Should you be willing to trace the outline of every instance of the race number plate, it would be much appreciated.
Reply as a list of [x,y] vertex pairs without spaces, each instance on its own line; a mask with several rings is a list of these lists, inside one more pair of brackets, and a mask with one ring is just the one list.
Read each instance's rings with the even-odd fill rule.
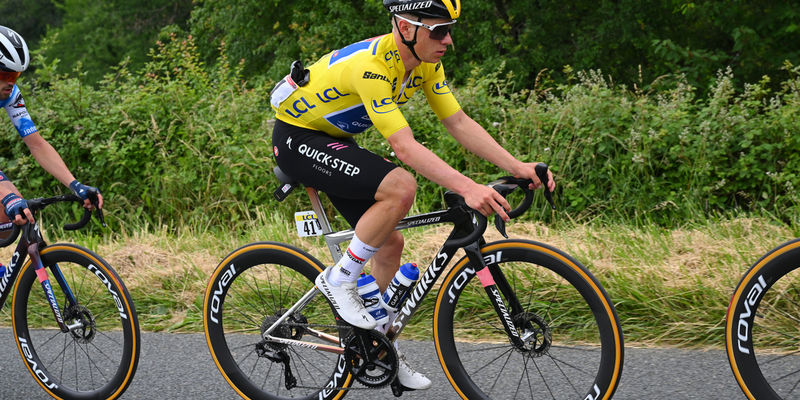
[[296,212],[295,217],[298,234],[301,237],[318,236],[322,234],[322,230],[321,225],[314,211],[305,211],[301,212]]

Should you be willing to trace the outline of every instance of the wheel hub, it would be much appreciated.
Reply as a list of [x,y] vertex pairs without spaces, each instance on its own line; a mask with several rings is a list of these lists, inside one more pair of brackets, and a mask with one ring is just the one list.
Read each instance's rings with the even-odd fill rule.
[[90,310],[86,307],[82,305],[75,305],[67,309],[63,320],[73,320],[81,323],[81,326],[70,330],[71,334],[75,340],[81,343],[90,343],[96,335],[96,322]]
[[547,353],[552,343],[552,331],[549,325],[541,317],[533,313],[525,312],[518,315],[514,318],[514,322],[524,343],[523,347],[518,347],[517,350],[522,353],[526,353],[535,357],[539,357]]
[[[287,318],[283,323],[279,325],[271,332],[271,336],[279,338],[298,340],[301,339],[305,331],[304,327],[308,322],[306,317],[299,313],[295,313]],[[277,321],[285,314],[287,310],[282,309],[277,311],[272,315],[266,317],[262,323],[260,328],[261,336],[264,337],[265,332]],[[268,347],[275,351],[278,351],[286,349],[290,345],[274,341],[266,341]]]

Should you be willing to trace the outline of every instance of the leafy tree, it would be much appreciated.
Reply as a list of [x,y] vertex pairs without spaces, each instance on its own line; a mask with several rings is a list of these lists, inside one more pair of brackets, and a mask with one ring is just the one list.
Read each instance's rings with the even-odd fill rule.
[[34,48],[38,45],[41,37],[44,36],[48,27],[56,27],[60,25],[63,14],[63,10],[55,5],[54,0],[27,0],[23,1],[15,0],[0,0],[0,15],[4,16],[0,24],[8,27],[16,31],[24,37],[29,47]]
[[162,28],[174,24],[183,25],[188,18],[192,5],[192,0],[109,0],[100,2],[89,0],[64,0],[57,5],[63,13],[62,25],[48,31],[47,35],[55,38],[54,44],[50,45],[48,58],[61,60],[61,72],[68,72],[79,62],[89,82],[96,82],[114,66],[126,59],[130,59],[131,68],[141,67],[147,59],[147,50],[153,46]]
[[381,0],[332,0],[323,3],[317,2],[277,0],[200,0],[193,11],[191,19],[191,33],[202,43],[208,44],[201,49],[206,60],[212,59],[215,49],[225,42],[231,58],[244,60],[244,71],[246,76],[255,76],[275,80],[286,74],[291,61],[298,59],[313,61],[329,51],[356,41],[387,32],[390,28],[388,15],[384,12]]

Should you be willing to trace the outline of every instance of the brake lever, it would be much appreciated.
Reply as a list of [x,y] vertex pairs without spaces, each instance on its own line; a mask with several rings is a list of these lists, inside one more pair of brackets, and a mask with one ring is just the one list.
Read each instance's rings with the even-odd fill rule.
[[97,197],[95,196],[93,200],[91,200],[91,202],[95,209],[95,214],[101,223],[102,227],[106,227],[106,224],[104,219],[104,215],[101,208],[99,206],[99,201]]
[[505,238],[507,239],[509,238],[506,232],[506,224],[504,220],[496,214],[495,213],[494,220],[494,224],[499,233]]
[[540,162],[535,167],[535,171],[541,183],[542,183],[545,197],[552,209],[556,209],[552,196],[552,192],[548,188],[549,179],[548,174],[548,165],[544,163]]

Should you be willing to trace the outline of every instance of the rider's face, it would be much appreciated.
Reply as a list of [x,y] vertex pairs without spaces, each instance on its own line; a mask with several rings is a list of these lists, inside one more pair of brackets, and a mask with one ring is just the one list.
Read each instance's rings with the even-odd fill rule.
[[10,82],[2,80],[0,80],[0,100],[6,100],[11,94],[13,90],[14,84],[14,82]]
[[[439,62],[446,51],[448,46],[454,44],[449,31],[445,37],[439,40],[431,38],[431,31],[424,28],[419,28],[417,35],[417,43],[415,50],[422,61],[433,63]],[[445,19],[423,19],[422,22],[428,25],[439,24],[450,21]]]
[[13,89],[15,83],[19,77],[21,73],[17,72],[4,70],[0,70],[0,100],[4,100],[9,97]]

